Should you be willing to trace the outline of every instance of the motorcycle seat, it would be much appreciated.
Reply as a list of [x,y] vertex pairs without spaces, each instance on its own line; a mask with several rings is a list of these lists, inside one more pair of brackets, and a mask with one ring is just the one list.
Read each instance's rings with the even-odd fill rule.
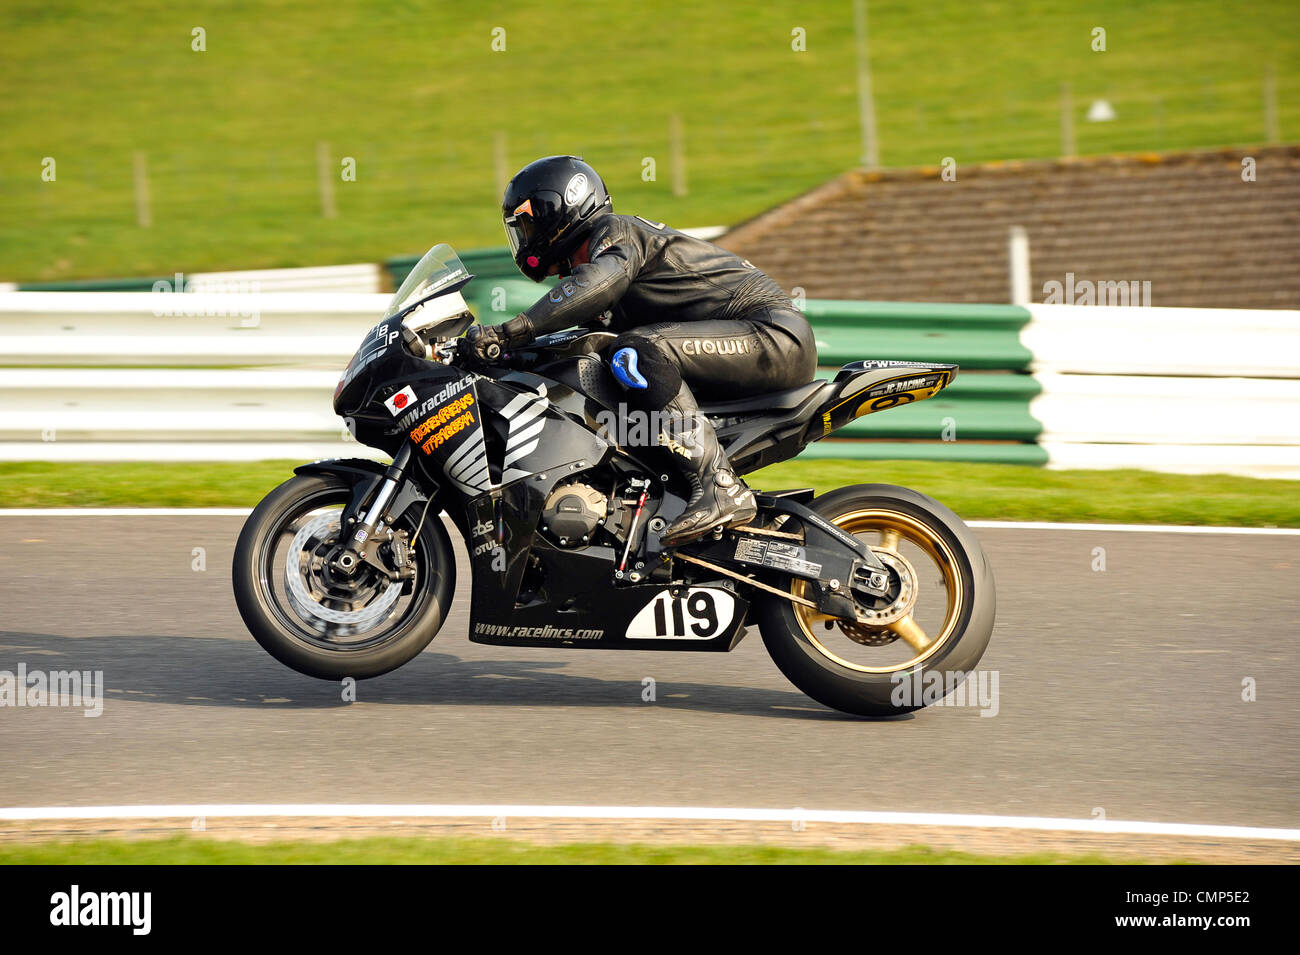
[[831,383],[823,380],[817,380],[796,388],[757,395],[731,401],[720,402],[712,401],[699,403],[701,411],[711,416],[726,417],[765,412],[789,411],[800,407],[814,397],[831,388]]

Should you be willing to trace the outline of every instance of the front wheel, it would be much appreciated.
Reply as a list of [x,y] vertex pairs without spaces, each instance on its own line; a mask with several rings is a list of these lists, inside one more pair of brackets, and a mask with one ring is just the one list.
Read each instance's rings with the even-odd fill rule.
[[332,571],[330,556],[339,545],[342,514],[351,497],[351,486],[334,475],[299,475],[278,486],[253,511],[240,534],[233,561],[233,584],[237,605],[247,627],[259,644],[280,662],[304,674],[329,680],[370,678],[395,669],[419,654],[438,632],[450,607],[454,586],[455,564],[450,542],[436,507],[414,506],[397,519],[394,529],[401,541],[415,541],[408,549],[415,576],[395,582],[367,563],[349,578]]
[[[835,709],[864,717],[902,714],[943,698],[976,666],[988,644],[994,623],[996,598],[992,571],[978,541],[958,516],[937,501],[909,489],[887,485],[856,485],[835,490],[812,501],[812,510],[867,544],[888,568],[891,586],[889,597],[864,606],[871,622],[847,622],[777,596],[764,597],[757,608],[761,634],[771,657],[787,678],[808,696]],[[788,585],[793,596],[804,597],[807,584],[795,577]]]

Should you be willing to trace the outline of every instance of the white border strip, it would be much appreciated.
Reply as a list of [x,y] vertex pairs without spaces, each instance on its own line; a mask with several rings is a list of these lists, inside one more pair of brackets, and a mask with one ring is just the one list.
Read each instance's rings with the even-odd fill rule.
[[1270,536],[1300,536],[1300,528],[1252,527],[1241,527],[1198,525],[1160,525],[1085,523],[1029,522],[974,521],[966,522],[969,527],[976,529],[1009,529],[1032,530],[1129,532],[1148,533],[1261,535]]
[[552,819],[675,820],[777,822],[803,822],[1060,831],[1109,834],[1134,834],[1262,840],[1300,841],[1300,829],[1107,820],[944,813],[690,807],[389,804],[187,804],[167,805],[0,808],[0,821],[109,820],[177,818],[358,817],[410,818],[501,817]]
[[[976,529],[999,529],[1197,534],[1225,534],[1279,536],[1300,536],[1300,528],[1239,527],[1223,526],[1117,524],[992,521],[968,521],[967,526]],[[251,508],[185,507],[166,508],[96,507],[83,508],[66,507],[62,508],[0,508],[0,517],[55,517],[59,516],[90,517],[120,516],[129,517],[177,516],[207,517],[212,516],[247,517],[251,512]]]
[[56,517],[60,516],[93,517],[119,516],[126,517],[187,516],[204,517],[218,516],[225,517],[245,517],[251,514],[252,508],[224,508],[214,507],[170,508],[94,507],[82,508],[69,507],[65,508],[0,508],[0,517]]

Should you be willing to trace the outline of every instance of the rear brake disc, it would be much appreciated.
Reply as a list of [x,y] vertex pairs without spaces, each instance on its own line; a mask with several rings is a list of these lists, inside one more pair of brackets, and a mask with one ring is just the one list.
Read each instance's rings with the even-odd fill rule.
[[867,619],[860,622],[838,621],[838,626],[852,641],[869,646],[884,646],[897,640],[899,636],[897,632],[887,629],[888,625],[909,615],[914,608],[917,598],[917,589],[915,585],[915,571],[910,562],[897,551],[881,547],[872,547],[873,554],[898,578],[899,592],[886,606],[876,608],[858,607],[860,613]]

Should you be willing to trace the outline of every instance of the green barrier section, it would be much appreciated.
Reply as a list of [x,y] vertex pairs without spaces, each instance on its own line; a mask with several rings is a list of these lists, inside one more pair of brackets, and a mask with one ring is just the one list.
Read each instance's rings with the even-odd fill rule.
[[[516,267],[508,247],[495,247],[459,252],[461,260],[470,272],[476,275],[475,285],[487,280],[503,278],[523,279]],[[422,255],[406,255],[389,258],[382,265],[388,275],[394,289],[398,287],[410,271],[419,261]]]
[[810,445],[798,456],[799,460],[834,458],[860,460],[921,460],[1013,464],[1035,466],[1047,465],[1048,454],[1036,444],[984,444],[972,442],[887,442],[838,440],[831,438]]
[[[1029,403],[1042,389],[1031,375],[1015,373],[1028,368],[1032,355],[1020,344],[1019,331],[1031,320],[1028,310],[1018,306],[812,300],[803,309],[816,331],[823,378],[834,377],[840,364],[866,358],[928,360],[959,363],[963,369],[954,383],[934,398],[864,417],[837,432],[837,438],[871,438],[870,442],[841,441],[821,442],[804,454],[896,458],[1045,463],[1046,455],[1033,444],[975,444],[971,442],[1035,442],[1043,426],[1029,414]],[[520,277],[507,248],[472,250],[461,255],[467,267],[478,276],[464,293],[482,322],[493,324],[507,320],[539,299],[545,288]],[[418,258],[411,255],[385,263],[394,282],[399,283]]]
[[[955,382],[934,397],[861,417],[835,432],[836,436],[900,439],[1002,441],[1036,441],[1043,427],[1029,412],[1029,402],[1041,392],[1041,385],[1030,375],[1014,373],[976,373],[959,373]],[[818,377],[834,378],[835,370],[818,371]]]
[[526,279],[496,279],[484,283],[476,278],[462,293],[483,324],[498,324],[512,318],[532,305],[544,294],[551,283],[538,284]]
[[[520,274],[507,247],[496,247],[459,253],[462,261],[475,278],[463,291],[464,298],[484,324],[496,324],[508,320],[533,304],[556,280],[549,280],[543,283],[535,283]],[[398,287],[421,257],[411,255],[391,258],[385,261],[383,266],[394,289]]]
[[1027,370],[1033,355],[1020,343],[1019,332],[1031,319],[1027,309],[1017,306],[809,300],[803,310],[816,331],[820,360],[826,364],[840,364],[861,359],[926,360],[959,363],[964,369]]

